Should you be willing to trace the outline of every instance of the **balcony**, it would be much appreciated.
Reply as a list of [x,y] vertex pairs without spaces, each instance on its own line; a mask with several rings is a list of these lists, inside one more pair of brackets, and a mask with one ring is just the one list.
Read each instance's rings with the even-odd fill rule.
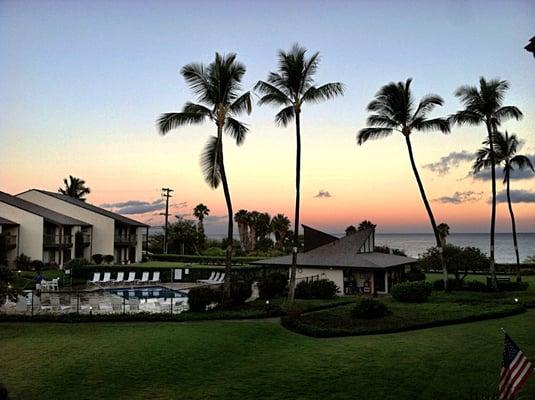
[[137,239],[135,235],[115,235],[114,240],[115,245],[126,246],[136,246],[137,242]]
[[6,249],[9,250],[13,249],[17,247],[17,236],[15,235],[5,235],[4,237],[5,241]]
[[67,235],[46,234],[43,239],[43,243],[45,247],[72,247],[72,236],[68,235]]
[[84,247],[86,247],[90,246],[91,242],[91,234],[87,232],[78,232],[77,234],[76,232],[75,238],[77,246],[81,245]]

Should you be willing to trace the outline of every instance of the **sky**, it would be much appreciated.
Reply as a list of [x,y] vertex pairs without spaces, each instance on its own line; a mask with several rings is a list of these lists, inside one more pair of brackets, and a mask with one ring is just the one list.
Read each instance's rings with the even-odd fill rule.
[[[378,224],[378,232],[431,232],[401,134],[357,146],[355,136],[365,125],[367,104],[382,85],[412,77],[415,97],[437,92],[446,102],[432,116],[446,116],[461,108],[453,93],[462,84],[476,85],[480,76],[507,79],[512,84],[504,103],[518,106],[525,114],[523,121],[508,121],[503,127],[523,138],[521,153],[535,157],[535,58],[523,48],[534,34],[535,4],[532,0],[498,1],[148,1],[0,1],[0,190],[15,194],[33,187],[56,191],[68,174],[84,178],[92,191],[87,200],[156,226],[162,224],[161,187],[172,187],[171,213],[191,217],[192,208],[201,201],[212,210],[205,224],[208,235],[225,233],[226,208],[222,189],[211,190],[203,180],[198,159],[208,137],[216,132],[213,124],[182,128],[161,137],[154,123],[162,112],[179,111],[184,103],[195,99],[178,71],[189,62],[210,63],[216,52],[233,53],[248,67],[242,87],[247,91],[277,67],[277,51],[298,43],[321,54],[321,64],[316,77],[318,83],[341,81],[347,88],[344,96],[321,104],[305,106],[302,113],[302,222],[335,233],[366,218]],[[418,133],[411,135],[416,161],[438,222],[448,222],[452,232],[482,232],[488,230],[490,215],[490,180],[468,176],[473,155],[486,135],[483,127],[455,127],[450,134]],[[238,148],[229,136],[225,138],[226,167],[234,208],[293,215],[295,194],[295,127],[279,128],[272,123],[276,108],[255,106],[252,114],[242,118],[251,128],[245,143]],[[535,175],[523,173],[511,182],[519,232],[535,232]],[[497,231],[509,232],[510,221],[500,182]]]

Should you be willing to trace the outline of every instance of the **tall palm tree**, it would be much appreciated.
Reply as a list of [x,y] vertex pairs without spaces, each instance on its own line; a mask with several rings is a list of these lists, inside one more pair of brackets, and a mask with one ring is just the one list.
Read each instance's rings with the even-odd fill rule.
[[274,233],[276,242],[275,247],[280,250],[282,250],[284,246],[284,241],[287,235],[290,228],[291,223],[288,217],[283,214],[279,213],[272,218],[271,223],[271,228]]
[[497,285],[494,255],[495,230],[496,210],[496,182],[494,144],[493,137],[498,127],[505,120],[513,118],[519,120],[522,116],[521,110],[514,106],[503,106],[503,100],[506,92],[509,88],[509,83],[504,80],[493,79],[488,81],[481,76],[479,83],[479,87],[473,86],[460,86],[455,93],[465,108],[450,117],[451,122],[461,125],[479,126],[483,124],[486,126],[488,143],[490,151],[489,156],[491,175],[492,204],[491,209],[490,248],[490,270],[493,288],[497,289]]
[[241,209],[235,214],[234,219],[238,226],[239,235],[240,239],[240,246],[242,251],[249,251],[249,235],[248,231],[249,219],[249,213],[246,209]]
[[337,82],[324,84],[319,86],[315,85],[314,76],[318,68],[320,59],[318,51],[309,57],[306,56],[307,49],[296,44],[287,52],[280,50],[278,54],[278,71],[270,73],[266,81],[259,81],[254,87],[262,96],[258,103],[283,107],[275,116],[275,121],[278,126],[286,127],[291,121],[295,119],[296,139],[296,190],[294,228],[293,246],[288,299],[293,303],[295,292],[297,256],[299,244],[300,179],[301,159],[301,134],[300,117],[303,105],[307,103],[315,103],[327,100],[343,94],[344,90],[342,83]]
[[198,232],[204,235],[204,228],[203,221],[205,217],[209,215],[210,211],[210,210],[207,206],[202,203],[199,203],[193,210],[193,214],[198,220]]
[[431,223],[436,242],[440,255],[445,287],[447,289],[447,271],[444,259],[442,244],[434,215],[428,200],[415,162],[410,138],[412,133],[416,131],[439,131],[447,134],[450,130],[448,121],[443,118],[427,118],[428,114],[437,106],[443,106],[443,100],[440,96],[433,94],[425,95],[416,106],[410,87],[412,81],[409,77],[406,82],[390,83],[380,88],[375,97],[367,106],[367,110],[372,113],[367,119],[368,127],[360,130],[357,137],[357,144],[361,145],[370,139],[377,139],[388,136],[397,131],[404,135],[413,172],[417,182],[424,205]]
[[[516,154],[517,152],[519,141],[516,135],[509,136],[507,130],[504,134],[498,130],[493,136],[494,148],[494,157],[496,165],[503,165],[503,183],[506,184],[506,189],[508,205],[511,220],[513,237],[513,242],[515,251],[517,268],[517,281],[521,282],[519,251],[516,230],[516,224],[510,194],[510,176],[512,171],[516,168],[520,170],[528,168],[535,172],[534,168],[529,158],[524,155]],[[491,168],[491,153],[488,139],[483,142],[485,146],[478,151],[476,160],[473,166],[473,172],[477,173],[483,169]]]
[[444,223],[440,223],[437,227],[439,234],[440,239],[441,239],[443,249],[446,245],[446,240],[450,233],[450,228],[448,224]]
[[63,179],[64,184],[64,188],[59,188],[58,192],[68,196],[82,201],[86,201],[84,196],[91,193],[90,188],[85,186],[86,184],[85,180],[69,175],[69,179],[65,178]]
[[364,220],[360,223],[359,224],[357,230],[360,231],[362,231],[370,229],[375,229],[377,225],[368,220]]
[[200,63],[188,64],[182,68],[181,73],[192,91],[196,95],[198,103],[187,102],[184,106],[182,112],[163,113],[157,121],[159,132],[163,135],[167,134],[172,129],[191,124],[199,124],[209,119],[216,125],[217,135],[210,137],[201,156],[201,165],[206,182],[214,189],[222,183],[228,214],[228,231],[224,288],[226,299],[230,296],[231,263],[233,236],[233,213],[230,192],[224,164],[223,137],[223,131],[235,140],[237,145],[241,145],[244,141],[249,128],[235,117],[245,112],[249,115],[252,109],[250,92],[241,93],[241,83],[246,70],[245,66],[236,60],[236,54],[222,55],[216,53],[214,61],[207,65]]

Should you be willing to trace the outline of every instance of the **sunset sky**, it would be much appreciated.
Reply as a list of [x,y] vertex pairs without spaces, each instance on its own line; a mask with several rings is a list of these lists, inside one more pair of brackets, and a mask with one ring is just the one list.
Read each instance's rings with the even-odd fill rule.
[[[460,84],[477,84],[479,77],[508,79],[512,85],[504,103],[518,106],[525,114],[524,120],[507,122],[504,127],[524,140],[521,152],[535,161],[535,58],[523,49],[535,32],[535,1],[498,1],[200,1],[183,3],[175,1],[5,1],[0,1],[0,190],[15,194],[30,188],[56,190],[70,173],[86,180],[92,191],[87,201],[105,206],[154,225],[162,225],[160,187],[173,187],[172,213],[187,214],[201,201],[212,210],[206,224],[208,234],[223,233],[226,211],[222,189],[211,190],[203,180],[198,159],[208,137],[216,131],[212,124],[180,129],[159,137],[154,123],[161,112],[179,111],[185,101],[194,99],[178,71],[185,63],[212,61],[215,52],[235,52],[247,68],[243,88],[249,90],[276,67],[276,50],[289,48],[296,41],[322,56],[317,82],[342,81],[346,86],[346,96],[328,102],[305,107],[302,114],[303,163],[302,168],[302,223],[340,233],[347,225],[371,218],[382,232],[431,232],[410,165],[402,134],[356,146],[356,132],[365,126],[365,107],[382,84],[412,77],[416,97],[435,92],[443,97],[446,105],[435,112],[435,116],[449,115],[461,107],[453,93]],[[482,232],[488,229],[490,181],[468,176],[473,155],[486,135],[483,127],[454,128],[449,136],[438,133],[415,134],[412,138],[416,160],[438,221],[448,222],[452,232]],[[250,134],[241,148],[225,137],[227,170],[235,212],[241,208],[293,215],[294,203],[295,134],[293,125],[283,129],[273,125],[274,108],[255,106],[252,115],[242,119],[250,125]],[[535,175],[523,174],[512,182],[519,232],[535,232]],[[506,204],[501,202],[498,208],[498,232],[510,230]]]

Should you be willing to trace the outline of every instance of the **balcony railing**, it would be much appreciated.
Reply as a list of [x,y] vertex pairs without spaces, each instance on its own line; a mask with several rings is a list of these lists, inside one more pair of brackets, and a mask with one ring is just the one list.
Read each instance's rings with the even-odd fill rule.
[[63,235],[49,234],[45,234],[44,237],[43,242],[45,246],[52,247],[68,247],[72,246],[72,236],[70,235]]
[[17,236],[13,235],[6,235],[4,236],[5,240],[5,244],[7,249],[11,249],[16,248],[17,244]]
[[135,246],[137,243],[137,239],[135,235],[115,235],[114,240],[115,244],[118,245],[124,245]]

